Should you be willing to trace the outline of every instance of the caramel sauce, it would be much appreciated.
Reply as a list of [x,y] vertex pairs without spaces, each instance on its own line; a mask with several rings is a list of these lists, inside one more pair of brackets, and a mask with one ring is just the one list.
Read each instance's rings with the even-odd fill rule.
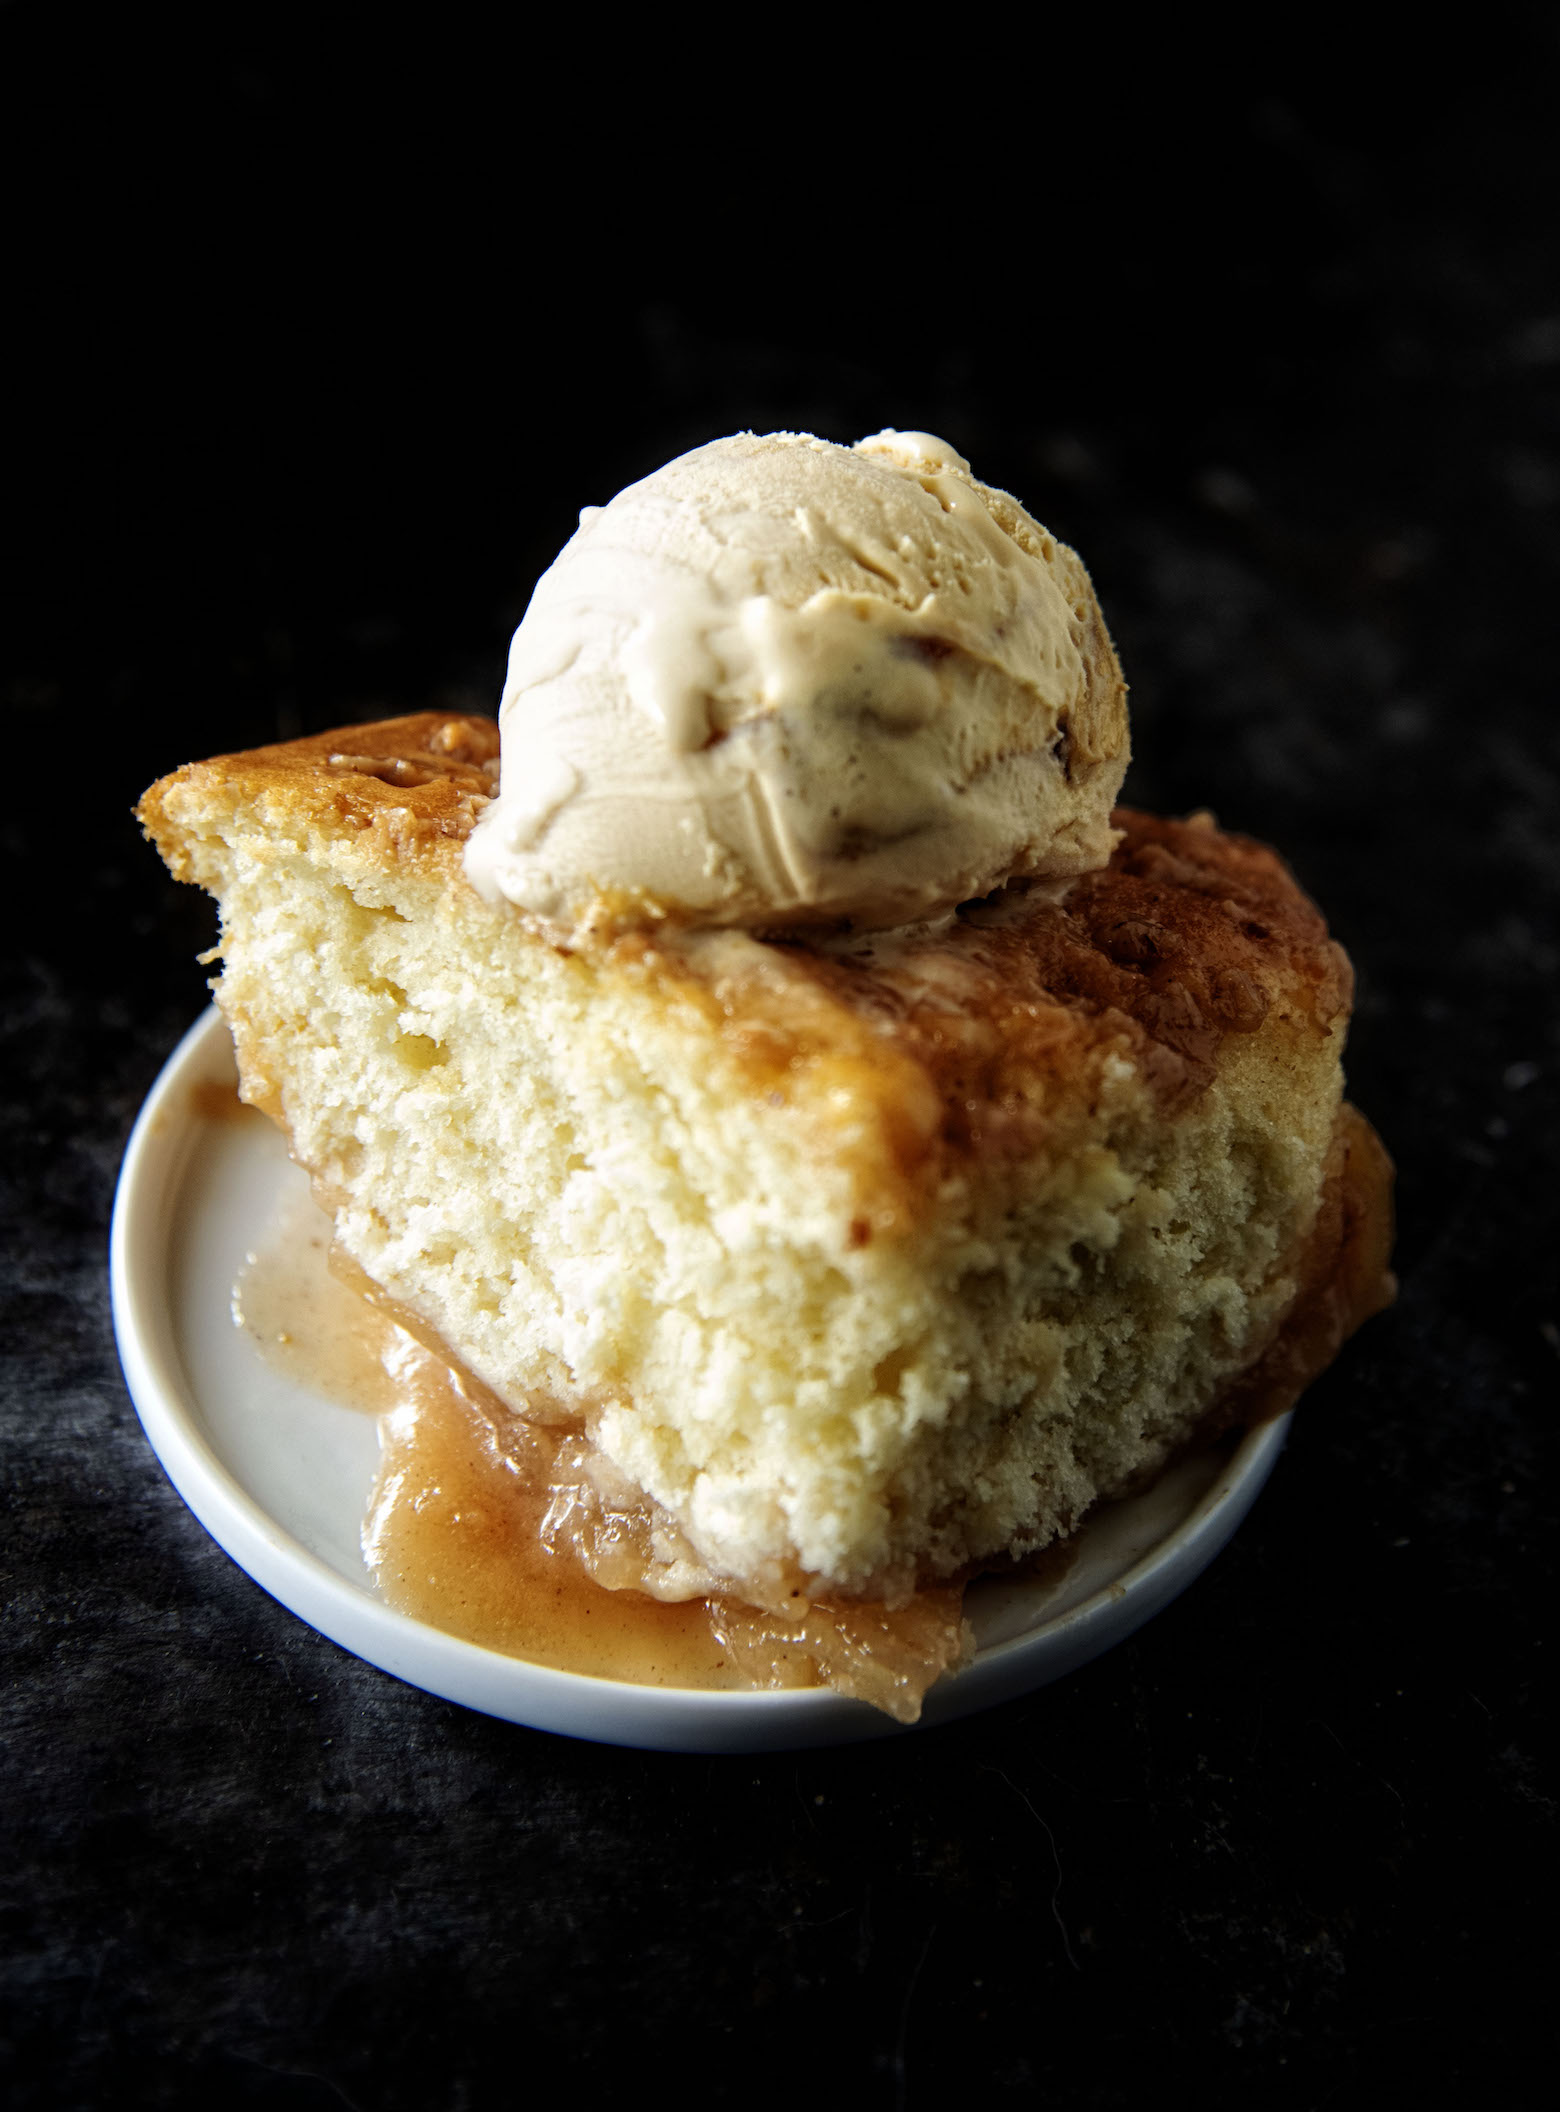
[[241,1123],[256,1118],[257,1111],[239,1098],[231,1085],[221,1079],[203,1079],[192,1085],[189,1094],[189,1106],[196,1119],[217,1123]]
[[[913,1722],[931,1680],[967,1653],[960,1585],[922,1591],[902,1608],[795,1598],[777,1614],[714,1593],[659,1599],[671,1568],[637,1554],[668,1521],[642,1498],[600,1497],[591,1480],[592,1449],[578,1430],[527,1423],[466,1372],[333,1272],[331,1223],[306,1194],[285,1204],[240,1271],[231,1295],[233,1316],[269,1363],[295,1384],[380,1418],[381,1459],[363,1528],[364,1561],[386,1601],[417,1620],[481,1646],[566,1671],[646,1685],[711,1690],[831,1687]],[[642,1578],[646,1588],[606,1588],[589,1571]]]
[[[638,1494],[615,1489],[581,1430],[528,1422],[364,1289],[367,1278],[331,1257],[331,1222],[305,1192],[281,1208],[234,1281],[231,1316],[275,1369],[302,1387],[380,1418],[380,1465],[363,1525],[363,1558],[385,1601],[446,1634],[562,1671],[662,1687],[831,1687],[913,1722],[929,1684],[970,1652],[961,1582],[919,1591],[904,1607],[803,1597],[775,1612],[681,1584],[649,1548],[674,1525]],[[1270,1347],[1207,1417],[1199,1441],[1284,1413],[1356,1326],[1391,1300],[1391,1163],[1369,1125],[1347,1104],[1340,1111],[1324,1199],[1301,1275],[1303,1289]],[[1057,1585],[1077,1558],[1077,1540],[1064,1540],[1014,1569]]]
[[[486,1647],[560,1669],[649,1685],[706,1688],[747,1686],[713,1632],[706,1600],[667,1604],[636,1592],[605,1590],[543,1540],[541,1530],[552,1496],[548,1473],[558,1434],[526,1426],[408,1337],[397,1366],[402,1400],[381,1426],[382,1460],[363,1530],[364,1559],[386,1599],[413,1618]],[[809,1666],[804,1676],[776,1684],[812,1685]]]
[[394,1409],[401,1398],[387,1359],[393,1356],[401,1331],[393,1320],[338,1278],[331,1268],[332,1224],[306,1192],[284,1204],[274,1218],[260,1247],[248,1254],[232,1287],[231,1306],[233,1321],[247,1333],[271,1365],[293,1383],[365,1413],[379,1415]]
[[[799,1589],[777,1612],[687,1585],[698,1563],[666,1514],[620,1482],[578,1429],[526,1421],[365,1289],[360,1271],[333,1263],[331,1222],[306,1193],[284,1205],[233,1284],[232,1314],[269,1362],[295,1384],[380,1418],[381,1459],[362,1532],[364,1559],[384,1599],[417,1620],[481,1646],[561,1670],[645,1685],[707,1690],[830,1687],[912,1723],[933,1680],[970,1654],[961,1581],[920,1591],[904,1606],[807,1598]],[[1340,1111],[1317,1224],[1300,1270],[1302,1289],[1268,1351],[1232,1386],[1204,1424],[1200,1441],[1284,1413],[1358,1325],[1391,1300],[1391,1162],[1369,1125],[1347,1103]],[[1072,1538],[1017,1566],[1022,1572],[1058,1584],[1077,1556]],[[229,1088],[212,1088],[212,1119],[231,1119],[239,1104]]]

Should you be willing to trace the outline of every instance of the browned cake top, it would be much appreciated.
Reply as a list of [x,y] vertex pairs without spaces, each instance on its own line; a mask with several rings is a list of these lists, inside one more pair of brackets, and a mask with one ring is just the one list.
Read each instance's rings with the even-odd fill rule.
[[[1209,1082],[1226,1039],[1281,1020],[1301,1039],[1319,1039],[1348,1016],[1350,965],[1278,855],[1253,840],[1220,832],[1206,814],[1177,822],[1122,809],[1113,817],[1123,836],[1109,867],[1073,882],[1059,903],[1044,883],[1019,882],[966,906],[944,927],[806,943],[780,938],[738,954],[667,926],[610,932],[580,943],[608,967],[692,999],[716,1021],[756,1085],[774,1085],[820,1063],[900,1116],[895,1154],[904,1173],[971,1154],[1025,1154],[1088,1090],[1094,1063],[1108,1046],[1128,1052],[1162,1104],[1173,1110]],[[187,840],[244,807],[272,826],[304,824],[351,838],[362,856],[415,867],[462,887],[460,849],[495,787],[498,727],[488,718],[428,713],[328,733],[188,766],[149,791],[139,813],[175,871],[194,878]]]
[[200,808],[262,807],[274,819],[367,834],[372,850],[388,857],[415,857],[451,867],[485,803],[496,792],[500,734],[496,721],[482,716],[421,713],[324,733],[186,765],[149,789],[136,812],[176,875],[190,877],[184,838]]
[[963,906],[949,929],[909,947],[812,958],[811,972],[854,1009],[892,1019],[895,1033],[936,1078],[952,1118],[1023,1098],[1028,1080],[1073,1062],[1076,1033],[1128,1040],[1159,1093],[1172,1101],[1207,1083],[1225,1036],[1255,1032],[1276,1008],[1300,1029],[1322,1034],[1349,1009],[1352,980],[1346,956],[1327,937],[1325,922],[1276,854],[1256,841],[1220,832],[1206,815],[1179,822],[1122,808],[1112,816],[1123,837],[1108,867],[1073,882],[1060,904],[1034,883],[1018,882],[984,901]]

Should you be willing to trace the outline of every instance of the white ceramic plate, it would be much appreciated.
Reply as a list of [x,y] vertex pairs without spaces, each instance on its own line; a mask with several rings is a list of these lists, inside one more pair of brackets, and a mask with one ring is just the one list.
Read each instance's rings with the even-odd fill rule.
[[[304,1184],[275,1130],[259,1120],[219,1121],[202,1112],[202,1093],[235,1083],[227,1029],[214,1009],[193,1027],[167,1063],[138,1120],[120,1174],[112,1237],[112,1294],[120,1356],[145,1432],[176,1488],[213,1537],[266,1590],[330,1639],[411,1684],[501,1718],[569,1735],[648,1748],[701,1751],[782,1749],[897,1734],[899,1727],[866,1705],[821,1691],[713,1692],[634,1685],[555,1671],[451,1637],[390,1608],[376,1593],[359,1553],[359,1529],[378,1454],[373,1420],[286,1381],[231,1319],[230,1290],[242,1262],[290,1192]],[[982,1582],[968,1596],[980,1648],[974,1661],[929,1694],[921,1722],[934,1726],[1031,1690],[1088,1661],[1138,1628],[1201,1573],[1244,1518],[1284,1444],[1288,1418],[1256,1429],[1236,1449],[1182,1464],[1142,1497],[1101,1509],[1082,1532],[1076,1561],[1059,1581]]]

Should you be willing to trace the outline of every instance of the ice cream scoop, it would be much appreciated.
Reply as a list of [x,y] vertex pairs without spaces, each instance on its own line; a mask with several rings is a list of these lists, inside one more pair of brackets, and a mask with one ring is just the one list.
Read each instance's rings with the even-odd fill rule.
[[828,921],[874,929],[922,920],[1018,875],[1072,876],[1106,864],[1114,839],[1109,817],[1129,757],[1124,681],[1084,565],[1006,494],[980,484],[955,450],[931,435],[888,431],[849,448],[799,434],[735,435],[690,452],[581,517],[579,530],[540,581],[512,644],[501,709],[500,793],[467,845],[467,873],[481,892],[562,925],[639,917],[768,929]]

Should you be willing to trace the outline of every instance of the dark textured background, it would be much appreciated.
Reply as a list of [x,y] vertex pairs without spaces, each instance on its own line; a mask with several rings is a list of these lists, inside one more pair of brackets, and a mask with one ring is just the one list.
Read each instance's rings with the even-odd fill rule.
[[[349,48],[275,20],[16,6],[0,11],[10,383],[4,423],[5,731],[4,1785],[0,1790],[0,2075],[15,2106],[489,2107],[527,2101],[564,2064],[591,2103],[661,2072],[708,2101],[1129,2105],[1178,2074],[1211,2105],[1328,2106],[1466,2092],[1523,2105],[1554,1982],[1547,1900],[1555,1829],[1542,1618],[1553,1581],[1558,1288],[1560,279],[1555,257],[1557,51],[1548,11],[1487,7],[1464,43],[1371,62],[1311,12],[1288,50],[1228,76],[1181,26],[1125,75],[1111,46],[940,42],[869,60],[809,54],[725,55],[718,90],[696,89],[655,42],[545,56],[446,39]],[[492,705],[510,628],[577,511],[683,447],[733,427],[803,426],[846,441],[887,424],[937,428],[1087,556],[1133,683],[1139,802],[1215,812],[1287,851],[1359,965],[1351,1085],[1400,1163],[1402,1296],[1311,1393],[1269,1492],[1215,1569],[1129,1645],[1056,1687],[965,1725],[868,1749],[716,1762],[592,1748],[482,1719],[400,1685],[307,1631],[229,1564],[175,1498],[140,1436],[111,1347],[104,1244],[118,1157],[139,1100],[201,1002],[206,907],[165,880],[126,812],[146,781],[193,755],[425,704]]]

